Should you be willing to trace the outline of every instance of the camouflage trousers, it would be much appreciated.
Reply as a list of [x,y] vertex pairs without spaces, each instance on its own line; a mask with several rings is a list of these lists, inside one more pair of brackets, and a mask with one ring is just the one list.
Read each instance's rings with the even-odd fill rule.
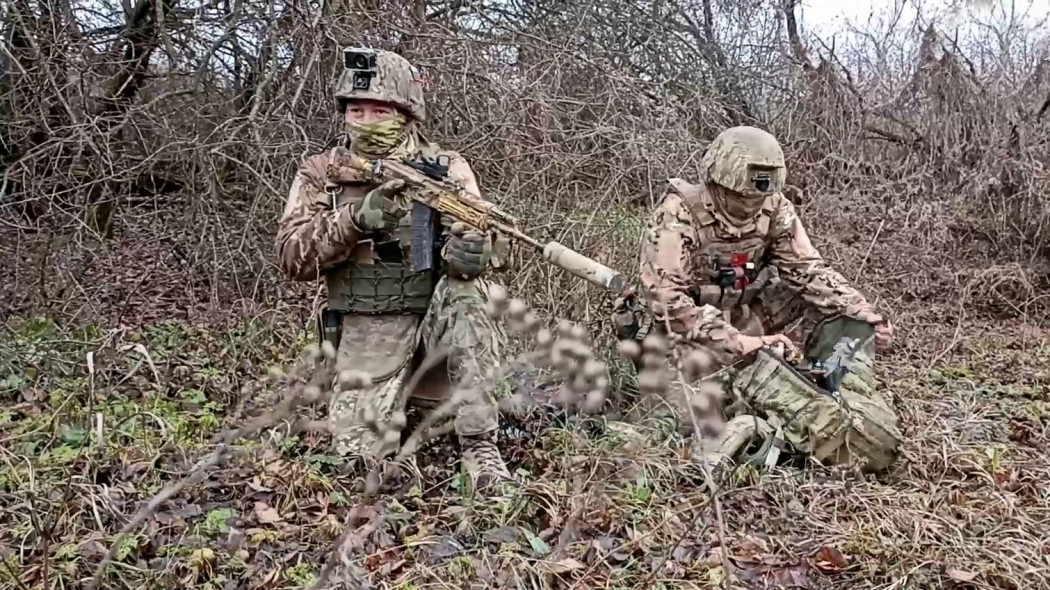
[[[336,360],[337,368],[364,371],[372,377],[372,386],[361,390],[337,391],[330,404],[329,417],[332,426],[334,450],[339,454],[367,457],[383,456],[396,450],[396,445],[382,440],[368,427],[366,415],[380,424],[388,423],[395,412],[404,411],[410,400],[424,407],[432,407],[449,398],[457,387],[469,390],[454,410],[454,429],[458,435],[473,436],[494,432],[498,426],[498,410],[494,388],[481,387],[484,372],[499,365],[506,343],[505,331],[485,312],[490,285],[483,280],[463,281],[442,277],[436,287],[427,311],[423,317],[416,314],[370,316],[364,315],[345,315],[342,320],[342,332]],[[411,379],[418,384],[410,393],[406,387]],[[413,374],[424,366],[419,379],[413,379]],[[440,359],[432,366],[433,359]]]

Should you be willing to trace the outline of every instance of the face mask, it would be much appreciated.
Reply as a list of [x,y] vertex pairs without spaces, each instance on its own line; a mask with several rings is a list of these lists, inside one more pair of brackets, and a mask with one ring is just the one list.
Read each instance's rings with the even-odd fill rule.
[[382,158],[388,155],[401,144],[406,134],[407,120],[403,114],[399,113],[394,116],[376,122],[363,124],[353,123],[348,124],[352,148],[358,155]]
[[761,195],[751,196],[740,194],[718,186],[714,186],[711,192],[716,207],[732,224],[742,225],[748,222],[759,212],[766,197]]

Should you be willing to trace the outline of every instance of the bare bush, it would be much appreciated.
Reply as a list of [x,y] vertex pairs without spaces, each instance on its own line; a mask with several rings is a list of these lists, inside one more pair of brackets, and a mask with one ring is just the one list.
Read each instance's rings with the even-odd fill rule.
[[[145,312],[136,297],[167,281],[163,294],[181,300],[175,313],[193,313],[189,301],[205,303],[305,301],[282,283],[272,261],[271,238],[292,173],[300,157],[333,144],[340,132],[329,93],[342,45],[375,45],[400,51],[424,69],[429,79],[429,128],[437,139],[469,156],[487,196],[528,220],[531,229],[633,274],[643,212],[657,199],[668,176],[697,177],[697,162],[709,138],[730,124],[752,124],[771,129],[787,146],[791,191],[833,261],[867,271],[862,285],[888,301],[953,301],[975,271],[1017,264],[1033,287],[1042,287],[1047,235],[1048,41],[1042,29],[993,7],[945,15],[921,10],[913,24],[901,19],[902,2],[884,17],[825,41],[804,31],[796,3],[724,2],[713,0],[501,3],[492,7],[452,0],[408,3],[275,1],[265,4],[176,0],[79,4],[20,1],[5,7],[2,92],[3,208],[5,285],[13,310],[55,306],[55,297],[77,299],[63,311],[116,309],[123,322]],[[509,281],[532,300],[597,326],[607,315],[591,288],[528,258]],[[115,288],[102,257],[134,260],[136,288]],[[886,280],[897,269],[946,277],[934,289],[917,282]]]

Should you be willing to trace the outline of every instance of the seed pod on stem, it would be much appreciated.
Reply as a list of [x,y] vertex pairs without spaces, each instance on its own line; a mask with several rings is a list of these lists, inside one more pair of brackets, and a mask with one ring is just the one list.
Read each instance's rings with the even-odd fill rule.
[[372,380],[370,375],[364,372],[355,370],[344,370],[339,373],[338,378],[339,384],[344,390],[351,390],[364,389],[371,385]]
[[651,334],[644,339],[642,343],[642,348],[647,352],[651,352],[659,354],[666,354],[668,350],[668,344],[665,338],[658,334]]
[[605,400],[605,396],[604,392],[598,389],[595,389],[587,392],[582,408],[585,413],[592,414],[596,414],[600,412]]
[[322,393],[320,387],[314,384],[310,384],[303,388],[303,398],[306,403],[311,403],[315,402],[320,398]]
[[641,355],[641,346],[637,341],[631,340],[620,340],[618,347],[618,351],[620,356],[625,359],[632,360],[637,360]]
[[553,335],[549,330],[544,328],[539,330],[536,335],[536,344],[541,348],[546,348],[552,345],[554,341]]
[[524,316],[522,322],[522,331],[526,333],[531,333],[537,330],[539,327],[540,322],[538,316],[533,312],[529,311]]
[[664,371],[650,370],[644,370],[639,374],[638,383],[639,389],[643,394],[656,395],[666,392],[669,387],[669,380]]
[[336,358],[336,350],[332,343],[326,340],[322,343],[321,348],[321,352],[326,359],[333,360]]
[[557,329],[558,334],[562,338],[571,338],[573,330],[573,323],[567,320],[562,319],[559,323]]
[[491,285],[489,291],[489,299],[486,306],[486,310],[489,316],[495,319],[500,319],[507,310],[508,295],[506,289],[499,285]]
[[687,354],[682,364],[682,370],[684,378],[689,382],[694,381],[711,373],[714,367],[713,359],[707,351],[701,350],[693,350]]
[[606,367],[604,363],[594,359],[589,359],[585,361],[582,371],[584,376],[589,380],[594,381],[606,373]]
[[510,320],[521,322],[528,310],[528,304],[523,300],[515,298],[511,300],[508,306],[508,311],[507,313]]

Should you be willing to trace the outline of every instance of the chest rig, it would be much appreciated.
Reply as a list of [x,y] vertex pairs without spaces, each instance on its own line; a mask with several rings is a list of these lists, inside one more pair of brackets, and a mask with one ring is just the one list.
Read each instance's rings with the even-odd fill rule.
[[[424,206],[418,205],[399,220],[399,225],[392,231],[378,233],[357,243],[348,260],[325,275],[328,294],[328,308],[329,312],[376,315],[381,314],[425,314],[437,283],[440,219]],[[356,206],[362,202],[366,194],[378,185],[363,180],[359,172],[330,162],[327,168],[325,190],[334,209],[349,204]],[[423,259],[429,261],[427,268],[413,269],[413,254],[419,259],[420,248],[430,251]]]
[[772,232],[776,209],[771,196],[766,199],[758,213],[744,226],[738,227],[724,221],[716,211],[713,199],[704,185],[694,185],[680,179],[671,179],[671,184],[681,196],[694,220],[699,246],[693,261],[695,268],[701,269],[690,286],[690,293],[697,305],[711,305],[728,313],[742,308],[746,311],[763,289],[779,281],[776,268],[768,263],[769,251],[773,239]]

